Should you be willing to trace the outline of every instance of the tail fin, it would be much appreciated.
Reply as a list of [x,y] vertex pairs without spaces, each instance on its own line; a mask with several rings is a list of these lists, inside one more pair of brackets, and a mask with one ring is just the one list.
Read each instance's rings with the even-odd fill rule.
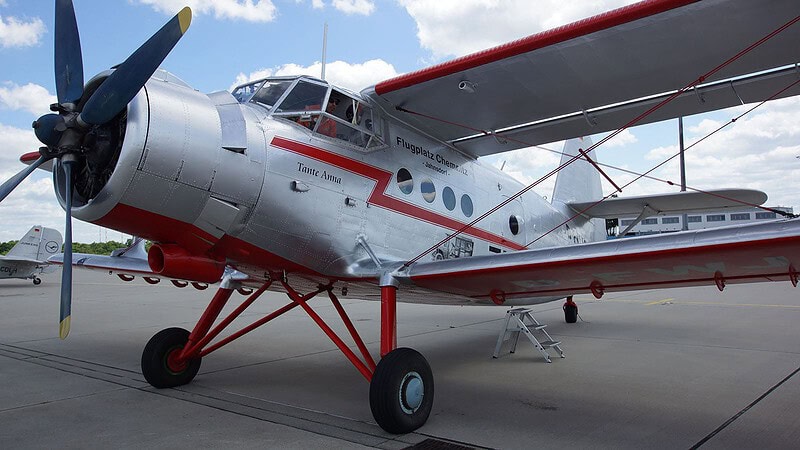
[[[560,208],[569,203],[584,202],[599,200],[603,197],[600,176],[599,172],[582,156],[558,172],[552,198],[552,204]],[[570,139],[565,142],[561,163],[566,163],[580,153],[579,149],[584,150],[592,146],[591,137]],[[587,154],[592,160],[597,161],[593,150]]]
[[44,261],[51,256],[61,252],[63,241],[62,236],[57,230],[40,226],[33,226],[23,238],[19,240],[15,246],[8,252],[7,256],[24,259],[29,259],[39,261]]

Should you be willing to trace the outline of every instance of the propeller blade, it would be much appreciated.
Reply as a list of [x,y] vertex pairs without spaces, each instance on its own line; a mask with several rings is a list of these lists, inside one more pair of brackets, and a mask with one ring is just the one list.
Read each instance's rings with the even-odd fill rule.
[[187,30],[191,22],[191,10],[188,6],[182,10],[141,46],[110,75],[91,96],[83,108],[79,119],[87,124],[100,125],[109,121],[127,106],[156,70]]
[[43,156],[39,156],[41,157],[29,166],[25,168],[9,179],[0,186],[0,202],[4,200],[27,176],[44,163],[50,159]]
[[69,159],[62,159],[62,165],[65,176],[65,209],[66,213],[65,236],[64,253],[62,271],[60,306],[59,333],[60,339],[65,339],[68,335],[70,330],[71,310],[72,280],[72,219],[71,215],[73,186],[72,171],[73,160]]
[[82,96],[84,86],[82,56],[79,34],[72,0],[57,0],[55,4],[55,72],[57,96],[59,104],[70,103],[76,103]]

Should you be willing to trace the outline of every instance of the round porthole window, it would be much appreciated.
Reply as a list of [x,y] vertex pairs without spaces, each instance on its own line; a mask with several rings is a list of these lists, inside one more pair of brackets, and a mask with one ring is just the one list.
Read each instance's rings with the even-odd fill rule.
[[456,206],[456,198],[453,190],[449,187],[445,187],[442,192],[442,196],[443,202],[446,208],[450,211],[454,210]]
[[428,203],[432,203],[436,197],[436,192],[434,183],[429,179],[424,179],[420,185],[420,189],[423,197]]
[[461,198],[461,207],[463,214],[467,217],[471,217],[474,211],[473,207],[473,203],[470,197],[465,193]]
[[413,180],[412,176],[408,170],[404,168],[400,168],[397,173],[396,180],[399,188],[401,192],[405,194],[409,194],[413,192]]
[[510,230],[513,235],[518,235],[520,231],[520,220],[516,215],[512,215],[509,219],[509,226]]

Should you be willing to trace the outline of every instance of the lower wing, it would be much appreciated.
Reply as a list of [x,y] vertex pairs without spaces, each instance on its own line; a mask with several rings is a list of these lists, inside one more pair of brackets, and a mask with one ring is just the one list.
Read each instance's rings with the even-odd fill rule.
[[798,275],[796,268],[800,266],[800,218],[764,223],[612,240],[571,246],[537,249],[487,256],[419,263],[394,276],[402,281],[422,288],[470,297],[478,301],[509,305],[537,303],[543,298],[556,298],[579,294],[591,293],[600,298],[605,292],[702,285],[716,285],[721,291],[726,284],[785,280],[797,285]]

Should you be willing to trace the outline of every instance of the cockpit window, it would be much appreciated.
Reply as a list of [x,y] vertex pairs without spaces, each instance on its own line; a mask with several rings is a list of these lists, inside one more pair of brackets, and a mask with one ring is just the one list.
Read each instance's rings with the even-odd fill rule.
[[233,95],[240,103],[247,103],[250,99],[261,86],[263,84],[263,80],[258,82],[240,86],[234,90]]
[[313,111],[320,111],[328,88],[324,86],[300,80],[297,84],[282,102],[279,106],[276,112]]
[[382,122],[368,105],[360,100],[355,94],[350,94],[345,91],[333,88],[323,81],[307,77],[279,78],[263,80],[238,87],[232,94],[242,103],[253,102],[267,108],[272,117],[279,117],[309,129],[317,135],[342,141],[361,150],[371,150],[384,146],[382,127]]
[[292,83],[291,79],[283,81],[265,81],[259,90],[251,99],[251,101],[258,103],[270,109],[272,109]]
[[257,82],[245,85],[239,87],[233,92],[233,96],[240,102],[244,103],[252,101],[257,103],[271,110],[275,104],[289,87],[292,83],[292,80],[277,80],[273,81],[267,80]]

